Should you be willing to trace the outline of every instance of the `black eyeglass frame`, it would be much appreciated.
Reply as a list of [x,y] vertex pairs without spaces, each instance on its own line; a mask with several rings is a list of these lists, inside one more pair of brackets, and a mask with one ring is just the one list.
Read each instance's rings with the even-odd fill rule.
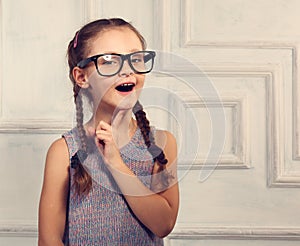
[[[148,73],[153,69],[154,63],[154,59],[156,55],[155,51],[149,51],[146,50],[142,51],[138,51],[131,53],[123,55],[125,54],[121,54],[113,53],[100,54],[84,59],[77,63],[77,67],[84,69],[90,62],[94,62],[96,69],[99,75],[107,77],[113,76],[117,74],[122,70],[124,63],[125,60],[128,60],[128,63],[130,67],[135,73],[139,74],[143,74]],[[115,55],[120,57],[121,58],[121,62],[120,67],[115,73],[108,75],[101,74],[98,68],[98,64],[97,61],[99,57],[103,56],[105,55]],[[145,63],[151,59],[153,60],[151,66],[151,68],[146,71],[142,72],[137,71],[132,64],[130,59],[130,56],[141,53],[145,53],[145,52],[149,53],[148,55],[144,56]]]

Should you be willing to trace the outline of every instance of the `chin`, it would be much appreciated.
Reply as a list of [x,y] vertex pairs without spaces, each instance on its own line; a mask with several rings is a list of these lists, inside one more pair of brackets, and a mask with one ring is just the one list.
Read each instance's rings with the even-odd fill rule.
[[133,108],[137,101],[137,98],[132,99],[134,98],[130,99],[132,100],[123,100],[119,103],[116,105],[115,106],[115,110],[131,110]]
[[116,109],[123,110],[128,110],[133,108],[136,103],[138,99],[138,96],[136,92],[134,91],[132,91],[129,95],[128,93],[125,97],[124,95],[120,97],[120,99],[116,105],[115,106]]

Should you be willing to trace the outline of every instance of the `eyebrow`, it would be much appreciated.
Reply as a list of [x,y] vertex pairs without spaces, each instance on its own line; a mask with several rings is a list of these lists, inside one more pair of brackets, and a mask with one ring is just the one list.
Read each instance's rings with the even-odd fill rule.
[[134,49],[130,50],[130,52],[142,51],[144,50],[137,49]]
[[[122,54],[118,52],[112,51],[107,51],[102,53],[103,54]],[[131,53],[139,51],[143,51],[144,50],[136,49],[133,49],[129,50],[129,53]],[[123,54],[124,54],[126,53],[121,53]]]

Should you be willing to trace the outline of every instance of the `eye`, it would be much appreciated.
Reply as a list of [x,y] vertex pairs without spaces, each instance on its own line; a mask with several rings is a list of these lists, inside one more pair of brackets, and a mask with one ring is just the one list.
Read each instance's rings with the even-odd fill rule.
[[142,63],[144,60],[142,55],[136,55],[132,57],[131,58],[131,62],[134,63]]
[[115,63],[115,61],[111,61],[113,60],[109,61],[104,61],[100,64],[105,65],[111,65]]
[[104,55],[98,58],[98,64],[99,66],[103,65],[107,66],[118,65],[120,62],[120,57],[111,55]]

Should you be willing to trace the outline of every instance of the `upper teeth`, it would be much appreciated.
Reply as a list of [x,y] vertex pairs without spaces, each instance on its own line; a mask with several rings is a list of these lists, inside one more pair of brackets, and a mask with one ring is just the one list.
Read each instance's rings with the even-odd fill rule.
[[134,84],[130,83],[125,83],[120,86],[132,86]]

